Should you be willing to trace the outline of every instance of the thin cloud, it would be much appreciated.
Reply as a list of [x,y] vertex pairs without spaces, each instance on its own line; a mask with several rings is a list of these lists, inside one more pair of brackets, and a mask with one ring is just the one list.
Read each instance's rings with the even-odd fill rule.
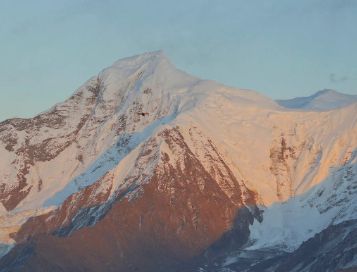
[[344,75],[345,76],[336,75],[335,73],[331,73],[329,76],[329,79],[331,83],[340,83],[350,80],[350,78],[348,76]]

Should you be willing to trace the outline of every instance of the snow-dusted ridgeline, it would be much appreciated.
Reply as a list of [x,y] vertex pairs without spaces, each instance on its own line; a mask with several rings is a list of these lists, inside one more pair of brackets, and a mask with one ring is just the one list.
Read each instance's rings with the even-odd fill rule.
[[[293,110],[283,108],[270,99],[252,91],[231,88],[212,81],[198,79],[176,69],[162,52],[152,52],[118,61],[88,81],[69,99],[32,119],[8,120],[0,124],[0,243],[10,245],[15,243],[13,236],[29,218],[43,215],[52,229],[64,228],[69,221],[73,223],[73,230],[94,224],[101,219],[118,196],[124,195],[130,199],[140,198],[144,186],[158,173],[177,167],[182,170],[189,154],[199,161],[203,168],[215,181],[224,194],[236,207],[257,205],[264,211],[262,223],[258,216],[250,228],[249,251],[269,247],[279,247],[284,250],[292,251],[305,241],[332,224],[356,217],[356,195],[357,104],[353,103],[337,109],[326,111]],[[78,221],[84,207],[88,208],[99,206],[88,213],[96,219],[92,222]],[[174,138],[181,143],[171,146],[166,138],[167,131],[176,131]],[[197,179],[200,190],[204,191],[205,183]],[[300,222],[292,227],[291,222]]]

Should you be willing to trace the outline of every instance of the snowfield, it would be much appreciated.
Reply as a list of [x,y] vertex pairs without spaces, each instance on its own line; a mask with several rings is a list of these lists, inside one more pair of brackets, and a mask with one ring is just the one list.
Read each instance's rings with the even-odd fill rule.
[[[263,222],[255,221],[250,227],[250,236],[247,251],[276,247],[289,252],[296,250],[302,243],[333,224],[357,218],[357,104],[348,97],[338,95],[334,92],[322,93],[313,97],[278,103],[254,91],[231,88],[218,83],[193,77],[175,68],[161,51],[136,56],[117,61],[81,86],[72,97],[50,109],[35,120],[25,119],[6,121],[0,124],[0,254],[8,252],[5,246],[14,244],[10,234],[18,231],[29,218],[56,210],[70,197],[101,180],[106,180],[97,189],[95,196],[109,192],[104,202],[109,203],[117,193],[132,188],[148,181],[159,161],[159,157],[140,163],[139,156],[150,140],[159,138],[159,134],[167,128],[178,128],[187,144],[208,172],[212,172],[209,155],[213,152],[207,149],[207,142],[211,142],[218,154],[216,161],[222,159],[240,183],[243,200],[248,189],[256,193],[258,205],[263,212]],[[183,163],[179,156],[174,154],[163,140],[158,140],[153,147],[158,155],[168,153],[172,164]],[[218,183],[229,197],[233,195],[233,185],[220,183],[217,173]],[[130,197],[138,197],[136,190]]]

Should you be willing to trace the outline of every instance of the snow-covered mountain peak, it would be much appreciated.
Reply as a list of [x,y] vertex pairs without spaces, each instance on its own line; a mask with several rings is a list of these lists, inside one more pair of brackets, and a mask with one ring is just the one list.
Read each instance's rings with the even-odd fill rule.
[[346,94],[330,89],[321,90],[310,96],[304,97],[299,97],[291,99],[283,100],[277,100],[278,104],[284,107],[294,109],[302,109],[307,110],[322,111],[329,110],[343,107],[357,102],[357,95],[352,95]]
[[314,94],[312,96],[316,97],[324,95],[338,95],[343,94],[335,90],[331,89],[324,89],[319,91],[318,91]]
[[275,109],[277,106],[273,100],[254,91],[232,88],[213,81],[200,79],[190,75],[176,68],[162,51],[156,51],[138,55],[131,57],[118,60],[83,85],[77,92],[81,97],[93,97],[93,92],[96,100],[95,107],[92,112],[93,116],[98,119],[103,120],[115,114],[119,115],[124,114],[128,117],[131,113],[147,115],[146,121],[152,121],[171,114],[193,109],[198,105],[202,105],[210,101],[214,101],[223,100],[234,104],[239,107],[252,109],[267,108]]
[[147,52],[129,57],[122,58],[114,62],[112,66],[123,67],[128,68],[132,66],[139,65],[141,65],[148,62],[152,62],[169,61],[168,57],[166,55],[162,50],[158,50],[158,51]]
[[122,79],[126,77],[136,77],[140,82],[147,81],[148,84],[153,84],[163,89],[178,86],[189,85],[193,82],[197,81],[198,79],[176,68],[165,54],[163,51],[154,51],[118,60],[112,65],[104,70],[100,75],[104,80],[109,80],[114,78],[118,79]]
[[319,100],[327,102],[333,102],[334,99],[336,103],[337,103],[341,101],[346,102],[348,98],[352,98],[352,100],[357,99],[357,96],[353,95],[346,94],[332,89],[324,89],[322,90],[321,90],[312,95],[311,98],[316,99],[314,100]]
[[[16,244],[45,235],[56,236],[56,242],[65,237],[81,250],[68,251],[69,246],[62,252],[49,255],[61,258],[53,263],[71,263],[60,259],[68,253],[79,262],[93,255],[91,251],[101,241],[113,241],[103,253],[100,268],[82,262],[85,271],[103,271],[102,262],[117,264],[110,270],[130,271],[138,261],[127,256],[128,265],[120,266],[124,256],[137,255],[139,260],[147,258],[147,252],[152,252],[162,260],[162,252],[154,252],[158,247],[157,241],[164,241],[168,246],[164,250],[173,254],[175,260],[183,251],[185,258],[196,256],[220,237],[239,237],[236,247],[251,246],[249,250],[259,250],[266,247],[294,250],[307,239],[332,224],[357,218],[356,197],[357,103],[343,108],[344,103],[353,101],[353,96],[344,95],[332,90],[323,90],[309,97],[292,99],[288,105],[300,110],[288,110],[279,106],[271,99],[254,91],[232,88],[210,80],[201,80],[177,69],[161,50],[119,60],[83,84],[70,98],[32,119],[14,119],[0,123],[0,257]],[[42,248],[36,248],[37,257],[52,251],[51,241]],[[12,254],[21,256],[16,245]],[[143,262],[140,271],[146,271],[147,263]],[[155,267],[152,271],[172,271]],[[107,258],[113,253],[119,253],[112,260]],[[326,111],[330,107],[339,109]]]

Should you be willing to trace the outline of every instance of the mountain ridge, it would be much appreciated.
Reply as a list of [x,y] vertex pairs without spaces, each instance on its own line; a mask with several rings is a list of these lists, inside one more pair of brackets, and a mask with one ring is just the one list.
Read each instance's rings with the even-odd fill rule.
[[[103,269],[110,271],[121,269],[127,271],[167,271],[176,269],[180,263],[187,263],[207,250],[223,237],[227,237],[222,247],[228,252],[239,249],[249,250],[253,254],[265,248],[279,248],[279,252],[295,251],[307,240],[335,223],[357,219],[353,198],[356,194],[357,103],[329,111],[298,111],[281,108],[271,99],[252,91],[234,89],[212,81],[198,79],[176,69],[161,51],[136,56],[117,61],[81,86],[70,98],[38,116],[28,119],[12,119],[0,123],[0,154],[3,159],[0,164],[0,239],[5,257],[0,261],[0,271],[35,271],[50,269],[54,271],[75,271],[79,269],[98,271],[103,263],[109,264]],[[308,205],[316,218],[324,219],[323,224],[309,222],[310,226],[305,226],[298,213],[305,214]],[[90,237],[104,247],[99,258],[87,258],[95,253]],[[290,228],[284,223],[289,220],[302,223],[301,229]],[[76,249],[74,254],[67,252],[66,242]],[[340,216],[340,221],[332,220],[343,211],[348,211]],[[139,248],[142,240],[146,247]],[[268,222],[277,222],[276,227]],[[233,230],[234,235],[225,235]]]
[[329,89],[325,89],[319,91],[312,95],[304,97],[298,97],[290,99],[280,100],[275,100],[278,104],[284,107],[292,109],[318,110],[330,110],[344,107],[352,104],[357,102],[357,95],[354,95],[342,93],[335,90]]

